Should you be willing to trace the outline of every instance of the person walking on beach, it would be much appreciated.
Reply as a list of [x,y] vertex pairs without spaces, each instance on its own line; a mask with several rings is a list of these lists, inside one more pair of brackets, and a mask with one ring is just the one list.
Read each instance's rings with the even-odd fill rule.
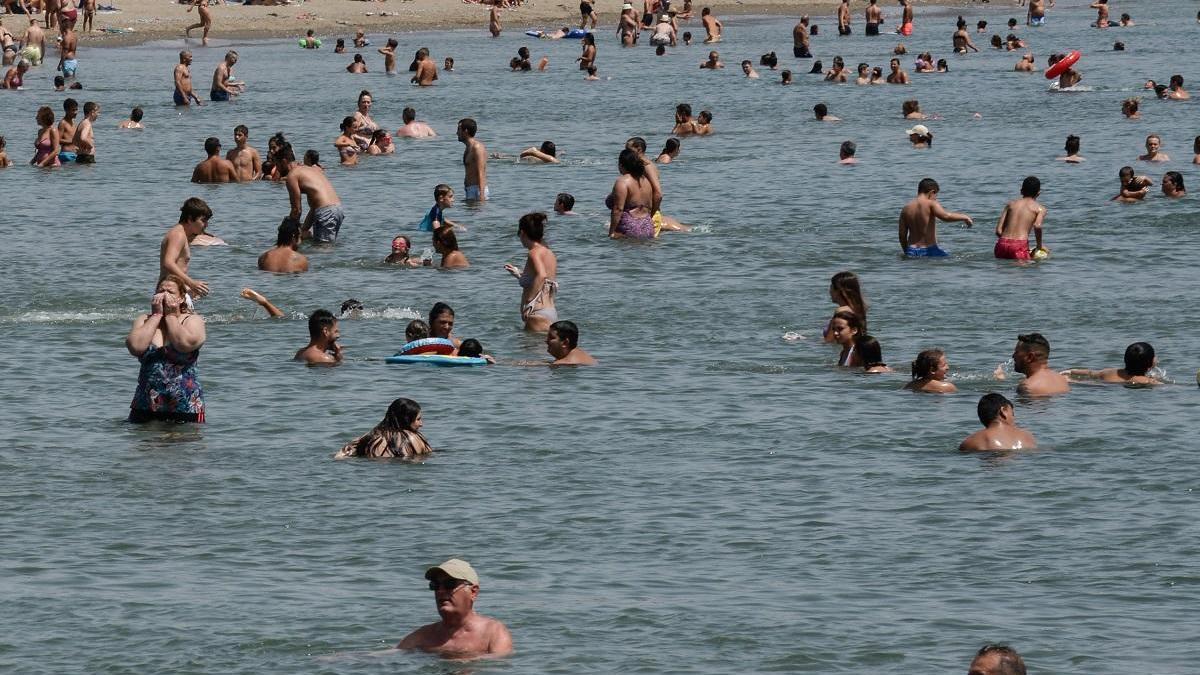
[[210,100],[217,102],[229,101],[233,97],[244,91],[244,85],[233,81],[233,68],[238,61],[238,53],[232,50],[227,52],[223,60],[214,71],[210,93]]
[[181,290],[185,302],[190,304],[193,297],[203,297],[209,293],[208,283],[189,277],[190,244],[195,238],[204,233],[213,213],[204,201],[194,196],[185,201],[181,208],[178,222],[165,234],[160,245],[160,272],[158,283],[162,283],[168,276],[173,276],[183,284]]
[[174,89],[173,98],[176,106],[188,106],[192,101],[198,106],[203,105],[193,90],[190,68],[193,58],[190,51],[184,50],[179,53],[179,64],[175,66],[173,73]]
[[46,46],[45,32],[38,24],[37,17],[31,17],[29,25],[20,41],[20,56],[28,60],[32,66],[40,65],[45,56]]
[[475,138],[477,131],[477,125],[475,119],[465,118],[458,123],[457,134],[458,140],[466,146],[463,156],[463,162],[465,169],[465,175],[464,184],[466,201],[485,201],[491,198],[487,183],[487,151],[485,146]]
[[579,8],[581,16],[581,22],[579,26],[580,29],[585,29],[590,19],[592,30],[596,29],[598,25],[598,16],[595,10],[594,4],[594,0],[580,0]]
[[190,37],[190,30],[197,28],[203,28],[202,41],[202,46],[207,46],[209,34],[212,24],[212,19],[211,14],[208,8],[209,0],[194,0],[194,3],[186,10],[189,14],[193,8],[197,8],[199,22],[188,26],[185,30],[185,38]]
[[[322,169],[317,166],[308,166],[291,161],[281,167],[289,197],[290,205],[289,218],[305,223],[301,233],[307,233],[315,244],[331,244],[336,240],[344,219],[344,214],[338,195]],[[302,211],[302,196],[307,198],[309,212],[306,219],[301,219]]]
[[902,209],[899,219],[899,242],[904,255],[910,257],[948,257],[948,253],[938,246],[936,235],[936,220],[965,222],[969,226],[973,225],[973,219],[966,214],[945,211],[937,198],[940,189],[938,184],[933,178],[924,178],[918,183],[918,195]]
[[512,635],[501,621],[475,613],[474,607],[480,588],[479,576],[468,562],[457,559],[451,559],[426,570],[425,575],[434,598],[440,621],[420,627],[402,639],[397,645],[397,649],[425,651],[456,658],[500,657],[513,652]]

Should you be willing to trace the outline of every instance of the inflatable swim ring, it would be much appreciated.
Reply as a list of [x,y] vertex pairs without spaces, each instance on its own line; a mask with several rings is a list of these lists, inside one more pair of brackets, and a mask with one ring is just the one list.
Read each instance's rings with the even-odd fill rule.
[[387,364],[425,364],[445,367],[464,366],[486,366],[487,362],[484,358],[452,356],[437,354],[428,354],[414,355],[398,354],[384,358]]
[[[307,38],[300,38],[298,41],[298,45],[302,48],[309,48],[307,44]],[[319,48],[323,45],[319,38],[314,38],[314,48]]]
[[453,353],[455,349],[453,342],[444,338],[424,338],[409,342],[401,347],[395,356],[408,356],[428,354],[443,355],[449,355]]
[[1044,74],[1047,79],[1054,79],[1058,77],[1072,66],[1079,61],[1081,54],[1078,50],[1073,50],[1062,59],[1046,70]]

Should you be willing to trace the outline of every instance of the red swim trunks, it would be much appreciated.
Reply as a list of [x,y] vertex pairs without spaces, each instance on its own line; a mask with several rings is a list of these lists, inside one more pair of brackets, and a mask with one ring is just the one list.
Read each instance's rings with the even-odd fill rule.
[[911,36],[913,32],[913,23],[905,23],[900,27],[899,32],[902,35],[907,36]]
[[994,249],[994,256],[999,259],[1031,260],[1028,240],[1022,240],[1001,238],[997,240]]

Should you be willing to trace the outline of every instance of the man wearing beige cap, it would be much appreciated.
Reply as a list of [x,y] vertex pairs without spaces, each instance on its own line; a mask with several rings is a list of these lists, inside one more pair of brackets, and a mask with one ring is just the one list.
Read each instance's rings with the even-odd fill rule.
[[424,575],[434,593],[436,608],[442,620],[420,627],[401,640],[396,648],[432,652],[451,658],[499,657],[510,654],[513,650],[511,636],[507,628],[498,620],[475,613],[473,607],[479,592],[479,577],[468,562],[458,559],[451,559],[428,569]]

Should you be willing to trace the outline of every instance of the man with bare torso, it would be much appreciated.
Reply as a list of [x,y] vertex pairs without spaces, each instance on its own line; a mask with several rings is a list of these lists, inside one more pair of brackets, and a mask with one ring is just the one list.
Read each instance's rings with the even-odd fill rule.
[[29,25],[21,39],[21,55],[28,59],[31,65],[35,66],[40,65],[45,55],[46,47],[45,33],[39,25],[36,17],[31,17]]
[[68,98],[63,101],[64,114],[58,125],[60,145],[59,159],[61,163],[67,163],[76,159],[74,139],[77,124],[75,118],[79,109],[79,103],[73,98]]
[[280,225],[277,232],[277,240],[275,246],[262,254],[258,259],[258,269],[265,271],[277,273],[299,273],[308,271],[309,266],[307,257],[299,253],[298,249],[301,239],[301,227],[299,221],[288,217]]
[[959,448],[961,452],[1019,450],[1036,448],[1036,441],[1030,433],[1016,424],[1014,407],[1011,401],[998,393],[989,393],[982,397],[977,406],[977,416],[985,428],[972,434],[962,441]]
[[487,154],[486,147],[475,138],[477,131],[477,123],[472,118],[463,118],[459,123],[457,130],[457,139],[466,146],[463,157],[465,172],[464,184],[466,201],[485,201],[491,198],[487,183]]
[[184,283],[185,301],[190,304],[192,297],[203,297],[209,293],[208,284],[189,277],[190,249],[189,243],[204,232],[213,212],[203,200],[193,197],[185,201],[182,207],[178,223],[169,229],[163,238],[160,247],[160,274],[155,286],[169,275],[173,275]]
[[[335,242],[344,219],[344,214],[338,195],[322,169],[318,166],[308,166],[292,162],[282,167],[289,196],[290,206],[289,218],[303,222],[302,235],[306,234],[316,244],[331,244]],[[301,219],[302,209],[302,196],[307,198],[309,212],[306,218]]]
[[77,55],[78,36],[74,29],[74,21],[64,17],[60,24],[60,59],[56,70],[60,71],[65,79],[75,79],[78,66]]
[[1046,210],[1037,200],[1040,193],[1040,181],[1037,177],[1029,176],[1024,179],[1020,191],[1021,197],[1008,203],[1002,213],[996,228],[997,241],[994,248],[994,257],[1002,259],[1030,260],[1031,256],[1028,239],[1030,231],[1035,233],[1037,250],[1042,249],[1043,223]]
[[98,118],[102,107],[97,103],[89,101],[84,104],[83,110],[84,116],[77,126],[73,136],[73,145],[75,149],[76,157],[77,164],[95,164],[96,149],[94,135],[94,123]]
[[435,63],[431,56],[422,52],[417,56],[416,63],[417,68],[413,76],[410,81],[421,86],[431,86],[438,78],[438,71]]
[[238,173],[232,162],[221,157],[219,153],[221,146],[219,139],[215,137],[210,137],[206,139],[204,147],[208,157],[196,165],[192,175],[191,182],[209,184],[238,182]]
[[902,208],[899,219],[899,242],[904,255],[910,257],[948,257],[948,253],[938,246],[936,235],[936,220],[949,222],[964,222],[969,226],[974,225],[971,217],[965,214],[946,211],[936,199],[940,189],[935,179],[925,178],[919,182],[917,197]]
[[507,628],[499,620],[478,614],[473,610],[480,588],[479,577],[467,561],[452,559],[427,570],[425,576],[433,593],[440,620],[417,629],[401,640],[397,648],[435,653],[447,658],[463,659],[506,656],[513,651],[512,638]]
[[865,17],[865,35],[872,36],[879,36],[879,26],[884,20],[884,15],[881,8],[877,4],[877,0],[869,0],[869,4],[865,9],[864,15]]
[[394,137],[424,138],[434,137],[438,134],[427,124],[416,120],[416,113],[414,108],[410,107],[406,107],[402,113],[403,124],[397,131]]
[[1096,28],[1105,29],[1109,27],[1109,15],[1108,0],[1097,0],[1088,6],[1091,8],[1097,9],[1098,13],[1096,22],[1093,24]]
[[244,84],[233,81],[233,68],[238,61],[238,53],[232,50],[227,52],[224,59],[216,68],[213,75],[210,91],[210,100],[217,102],[224,102],[244,91]]
[[234,130],[235,148],[230,150],[225,157],[234,165],[238,182],[244,182],[258,180],[261,176],[261,157],[258,151],[253,147],[248,145],[248,127],[239,124]]
[[1027,25],[1034,26],[1045,26],[1045,9],[1044,0],[1029,0],[1027,18]]
[[500,8],[501,10],[500,0],[492,0],[492,4],[489,11],[489,30],[493,38],[499,37],[502,29],[500,17]]
[[808,23],[809,25],[809,16],[803,15],[793,29],[793,39],[794,45],[793,50],[795,58],[811,58],[812,56],[809,47],[810,41]]
[[193,58],[191,53],[187,50],[179,52],[179,63],[175,67],[173,73],[174,90],[173,99],[176,106],[187,106],[193,101],[198,106],[203,105],[193,90],[190,69]]
[[722,22],[712,15],[710,8],[704,7],[701,12],[701,19],[708,37],[703,41],[706,43],[718,42],[722,40],[722,36],[723,26]]
[[851,34],[851,16],[849,4],[849,0],[843,0],[837,9],[838,30],[839,36],[846,36]]

